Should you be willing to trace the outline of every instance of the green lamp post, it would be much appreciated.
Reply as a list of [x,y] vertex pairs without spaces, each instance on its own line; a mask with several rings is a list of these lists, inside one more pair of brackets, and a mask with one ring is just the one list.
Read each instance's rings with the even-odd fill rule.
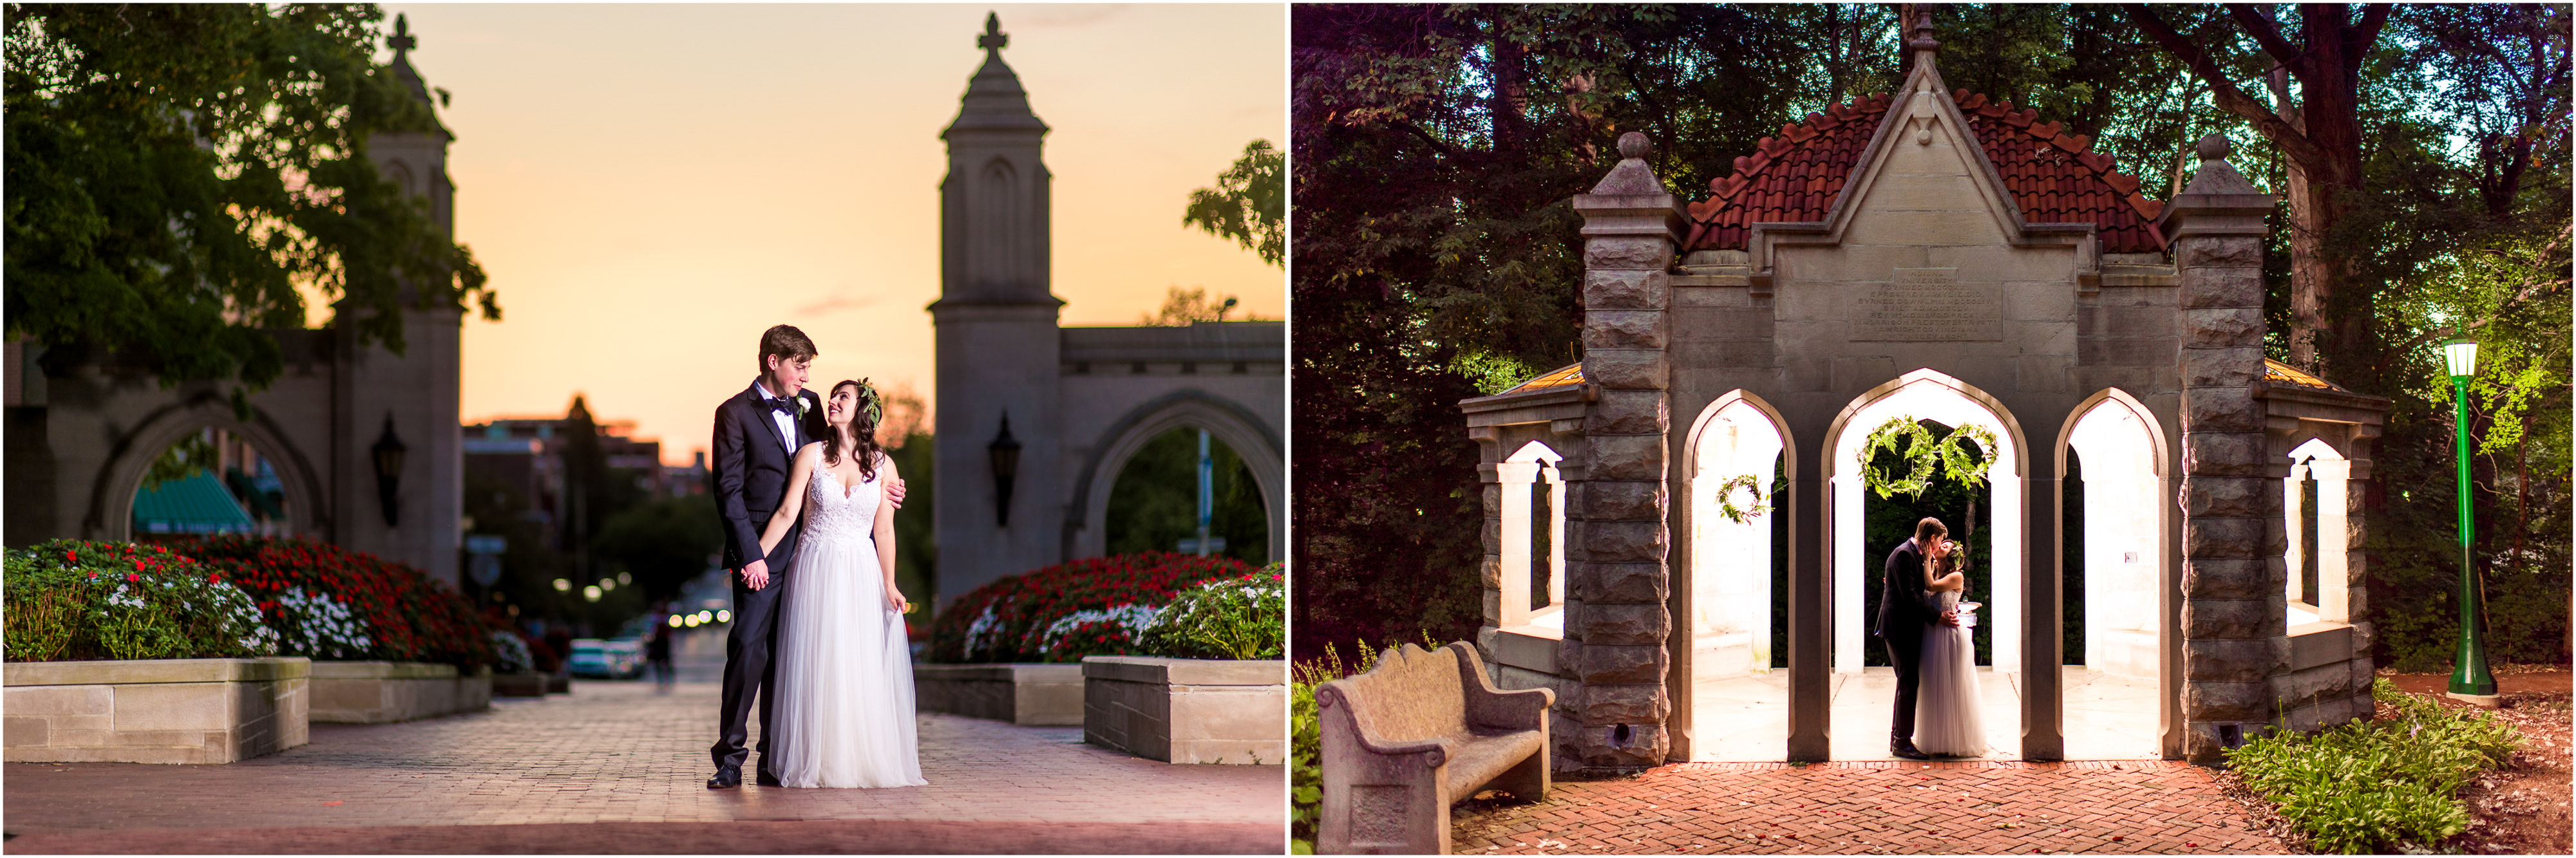
[[2449,696],[2481,703],[2493,700],[2498,688],[2487,664],[2481,637],[2483,609],[2473,563],[2472,546],[2473,533],[2472,490],[2469,451],[2469,422],[2466,410],[2469,380],[2474,376],[2477,342],[2466,337],[2448,341],[2442,346],[2454,388],[2456,483],[2460,548],[2460,625],[2454,671],[2448,686]]

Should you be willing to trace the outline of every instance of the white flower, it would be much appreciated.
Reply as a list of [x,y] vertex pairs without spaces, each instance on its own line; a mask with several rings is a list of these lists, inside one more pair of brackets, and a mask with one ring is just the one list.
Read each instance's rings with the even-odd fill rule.
[[1100,622],[1114,622],[1126,629],[1131,636],[1138,635],[1153,625],[1159,612],[1156,607],[1128,604],[1104,610],[1084,610],[1074,612],[1058,619],[1047,628],[1041,637],[1041,649],[1052,650],[1059,644],[1062,636],[1085,624]]

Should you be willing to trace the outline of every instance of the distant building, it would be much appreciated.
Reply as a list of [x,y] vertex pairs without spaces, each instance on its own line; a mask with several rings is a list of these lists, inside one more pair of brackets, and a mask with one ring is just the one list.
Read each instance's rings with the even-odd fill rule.
[[[569,513],[564,456],[569,447],[571,421],[567,418],[504,418],[462,427],[464,470],[469,485],[494,487],[516,494],[525,518],[541,524],[548,545],[561,543],[560,527]],[[633,479],[649,500],[706,492],[704,452],[698,452],[692,465],[674,466],[662,464],[660,441],[633,439],[634,421],[605,421],[594,424],[610,474]]]

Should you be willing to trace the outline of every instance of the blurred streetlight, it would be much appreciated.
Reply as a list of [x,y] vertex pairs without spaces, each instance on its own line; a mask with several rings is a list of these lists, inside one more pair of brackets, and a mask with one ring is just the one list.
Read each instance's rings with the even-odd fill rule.
[[668,627],[677,628],[683,627],[683,619],[677,614],[668,616]]
[[2476,367],[2477,342],[2459,337],[2444,343],[2443,350],[2454,390],[2456,485],[2460,555],[2460,628],[2455,655],[2455,669],[2448,686],[2448,696],[2487,706],[2495,705],[2498,687],[2487,665],[2482,643],[2483,608],[2473,563],[2473,488],[2469,454],[2469,420],[2466,409],[2468,386]]
[[602,589],[597,586],[587,586],[583,588],[583,596],[586,602],[598,602],[602,596]]
[[730,611],[729,610],[717,610],[715,617],[717,622],[730,622]]
[[567,592],[571,590],[571,582],[567,579],[560,578],[552,580],[553,588],[560,592]]

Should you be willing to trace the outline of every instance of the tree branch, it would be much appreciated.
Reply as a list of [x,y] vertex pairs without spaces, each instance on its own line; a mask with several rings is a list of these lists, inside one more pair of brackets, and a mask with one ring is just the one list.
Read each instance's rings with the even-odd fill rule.
[[[2269,20],[2265,19],[2252,4],[2230,3],[2223,6],[2231,20],[2252,37],[2279,63],[2285,66],[2305,65],[2305,53],[2289,43]],[[2307,69],[2300,68],[2301,77],[2305,78]]]
[[2391,14],[2394,4],[2382,3],[2366,4],[2362,21],[2348,32],[2348,51],[2357,58],[2369,45],[2374,44]]
[[[2501,302],[2494,309],[2477,320],[2460,325],[2448,330],[2438,329],[2425,331],[2400,343],[2388,350],[2389,354],[2404,354],[2446,333],[2457,335],[2491,324],[2507,312],[2567,282],[2566,280],[2542,280],[2540,270],[2564,270],[2535,267],[2535,272],[2519,285],[2512,296]],[[2535,258],[2545,263],[2569,237],[2571,231],[2562,231],[2536,253]]]
[[2211,88],[2213,100],[2220,108],[2252,122],[2260,133],[2280,147],[2288,156],[2305,165],[2321,165],[2327,160],[2325,151],[2267,107],[2249,96],[2232,82],[2201,47],[2174,30],[2144,4],[2122,4],[2127,16],[2162,48],[2179,59]]

